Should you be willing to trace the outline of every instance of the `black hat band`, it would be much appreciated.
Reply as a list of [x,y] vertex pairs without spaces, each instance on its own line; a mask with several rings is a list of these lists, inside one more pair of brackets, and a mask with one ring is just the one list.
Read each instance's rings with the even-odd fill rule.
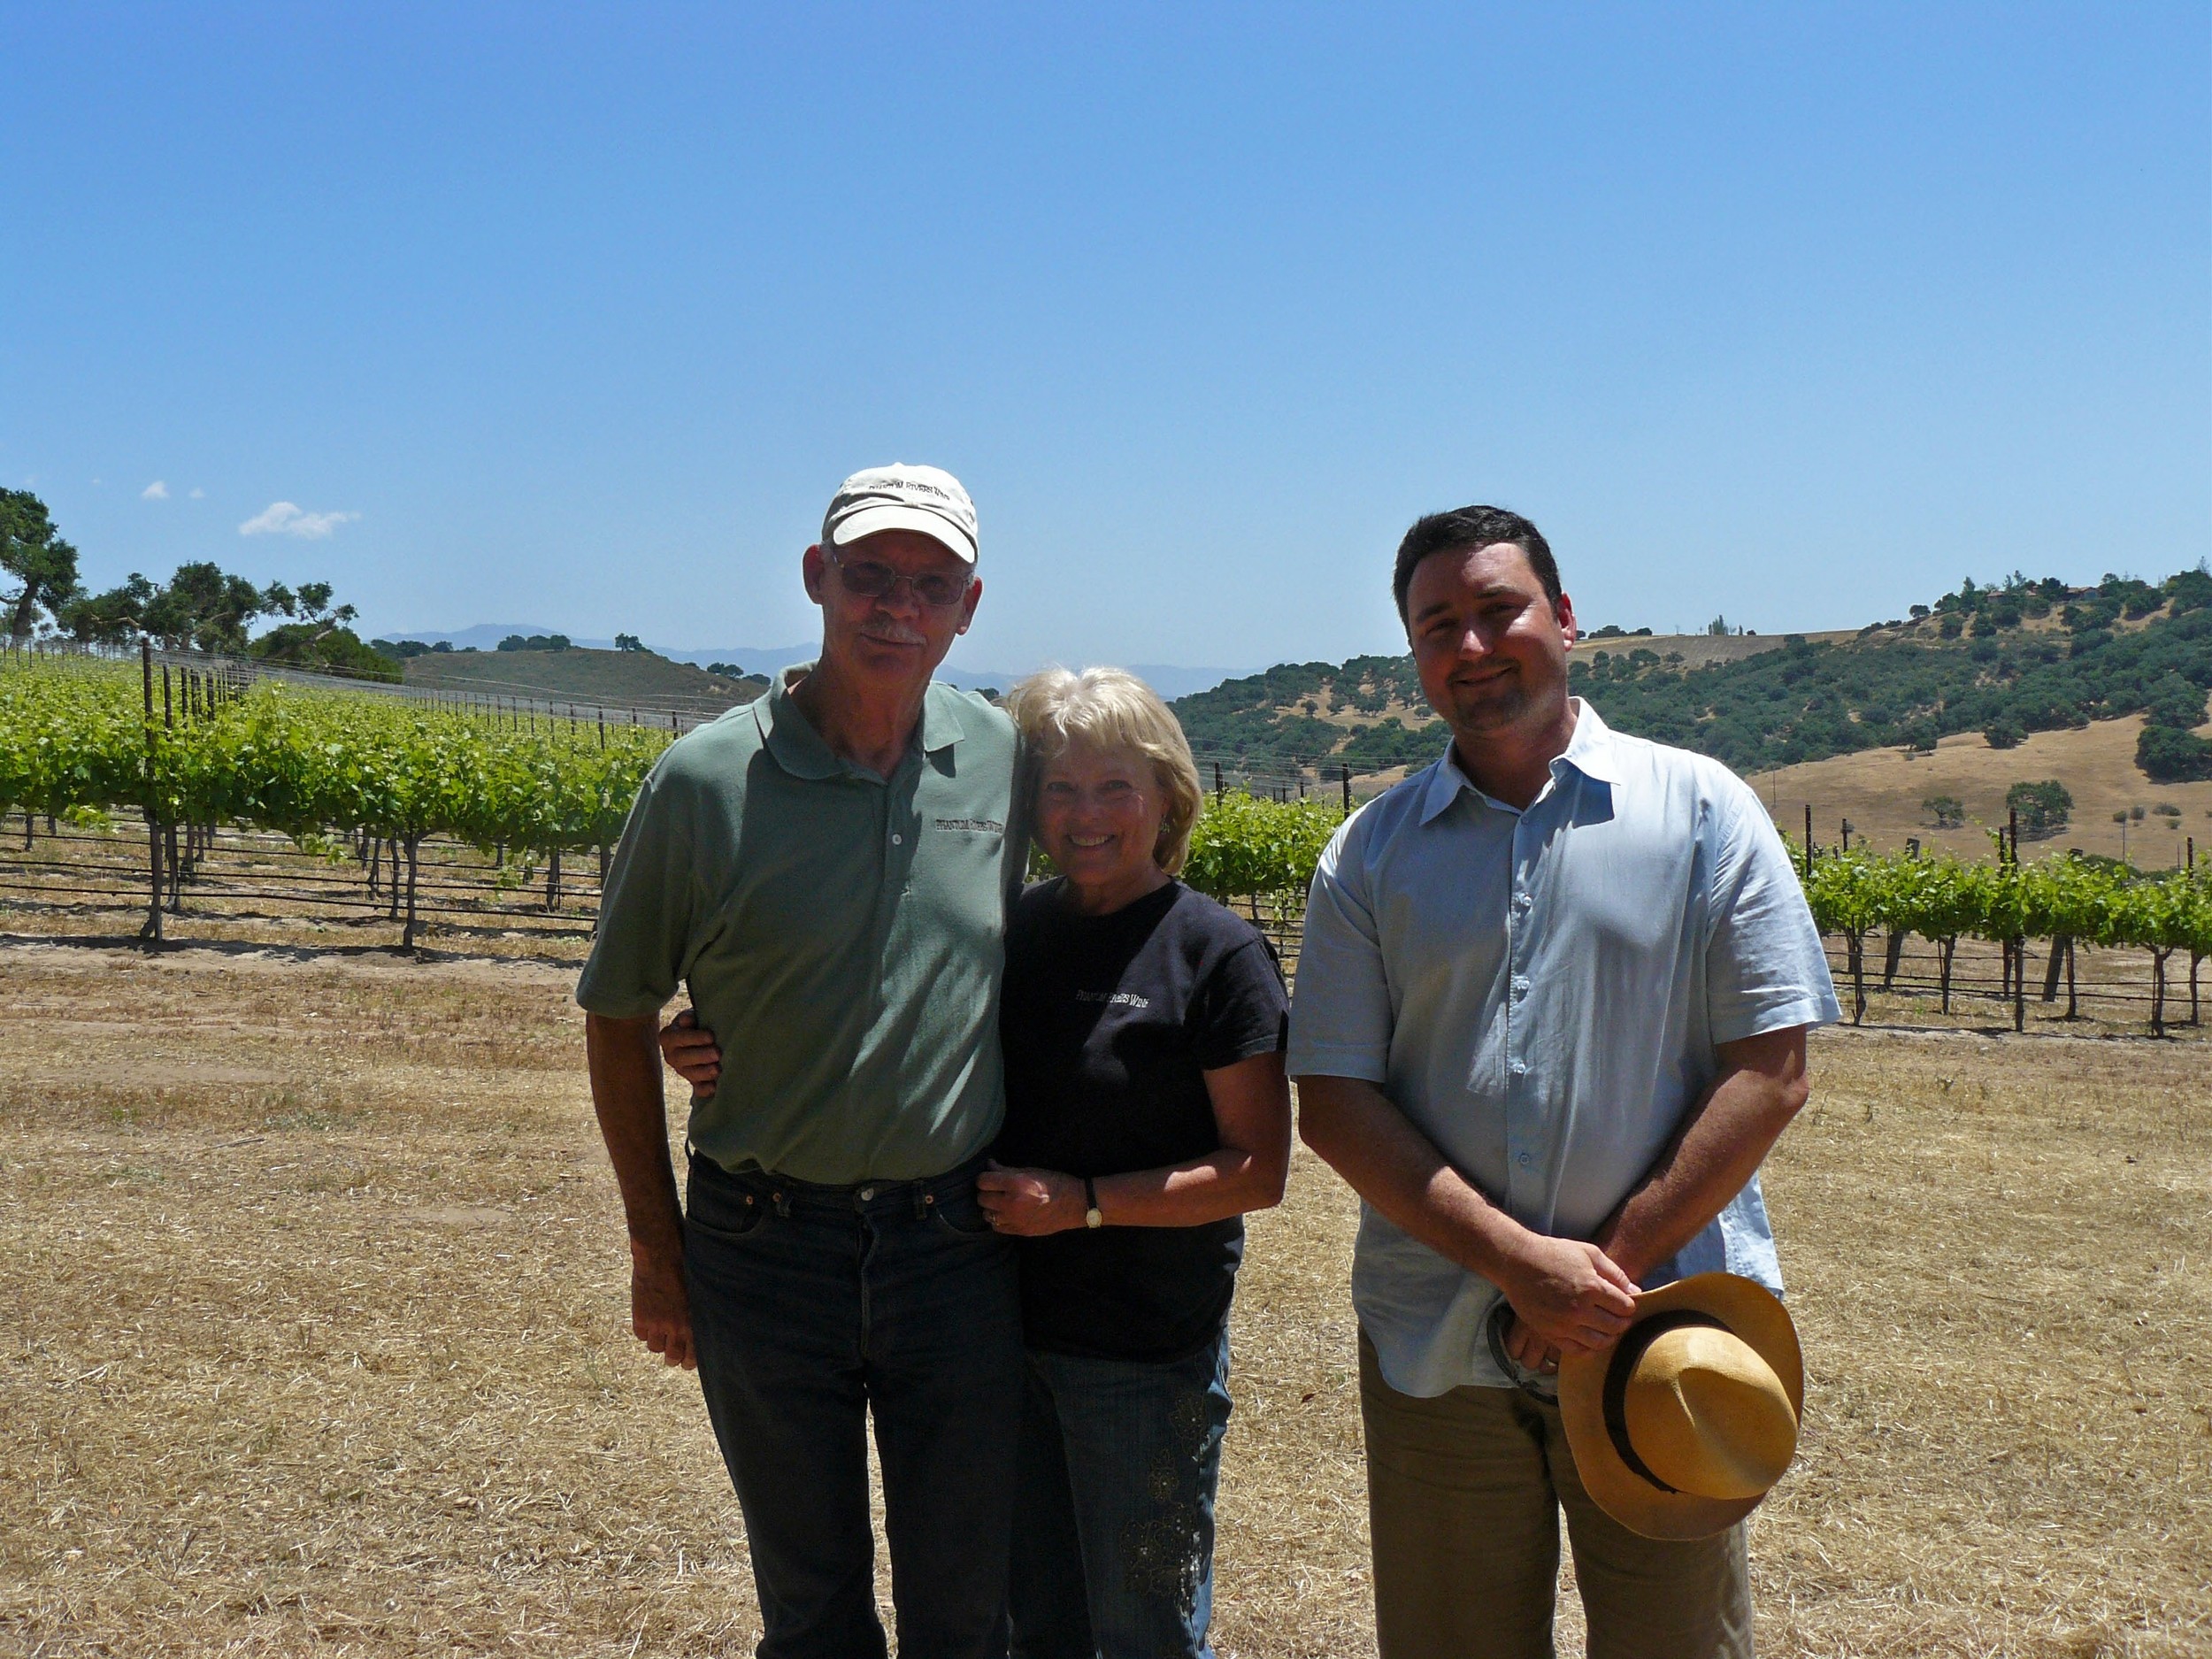
[[1603,1418],[1609,1440],[1625,1464],[1639,1477],[1662,1491],[1680,1496],[1679,1490],[1657,1477],[1643,1462],[1631,1443],[1625,1422],[1624,1403],[1626,1386],[1650,1346],[1660,1337],[1677,1329],[1696,1326],[1728,1331],[1727,1325],[1703,1311],[1685,1310],[1656,1315],[1634,1325],[1617,1345],[1608,1368],[1602,1394]]

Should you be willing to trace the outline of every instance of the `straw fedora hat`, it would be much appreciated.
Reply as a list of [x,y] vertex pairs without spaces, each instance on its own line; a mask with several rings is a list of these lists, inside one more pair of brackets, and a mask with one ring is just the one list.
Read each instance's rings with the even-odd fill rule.
[[1610,1349],[1562,1357],[1557,1380],[1563,1425],[1583,1486],[1605,1512],[1639,1535],[1663,1540],[1696,1540],[1723,1532],[1757,1506],[1793,1460],[1803,1404],[1803,1361],[1793,1325],[1780,1300],[1752,1279],[1709,1271],[1639,1294],[1635,1321]]

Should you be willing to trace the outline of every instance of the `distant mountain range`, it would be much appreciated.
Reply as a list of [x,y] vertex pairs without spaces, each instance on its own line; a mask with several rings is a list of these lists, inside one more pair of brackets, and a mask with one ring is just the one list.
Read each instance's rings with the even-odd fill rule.
[[[782,647],[732,646],[701,649],[673,649],[652,644],[651,649],[672,661],[706,666],[710,664],[731,664],[745,674],[770,675],[781,667],[812,659],[819,642],[812,640]],[[551,635],[557,630],[536,623],[484,623],[457,631],[422,630],[376,631],[381,639],[449,644],[456,651],[472,647],[488,652],[495,650],[501,641],[511,635]],[[1126,664],[1168,701],[1214,687],[1227,680],[1256,672],[1253,668],[1198,667],[1155,664]],[[1010,687],[1026,671],[972,669],[950,664],[939,670],[939,679],[967,689]],[[572,645],[590,649],[613,649],[613,640],[571,636]]]

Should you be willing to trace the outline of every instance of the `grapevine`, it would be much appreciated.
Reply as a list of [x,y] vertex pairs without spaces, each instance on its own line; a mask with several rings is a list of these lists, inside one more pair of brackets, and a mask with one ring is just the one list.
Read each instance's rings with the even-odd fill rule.
[[[160,826],[240,826],[278,832],[311,849],[341,837],[391,851],[396,915],[399,866],[427,835],[450,836],[490,855],[536,854],[549,861],[552,904],[563,852],[613,846],[641,780],[671,739],[660,729],[549,718],[527,732],[476,711],[261,681],[173,723],[145,711],[139,673],[121,665],[63,660],[0,672],[0,810],[99,820],[127,810]],[[1809,858],[1794,850],[1816,926],[1844,940],[1855,1019],[1866,1011],[1864,945],[1870,933],[1925,937],[1938,947],[1943,1011],[1951,1011],[1953,957],[1962,938],[2004,944],[2012,986],[2024,979],[2027,941],[2052,941],[2050,980],[2071,964],[2076,947],[2143,949],[2153,958],[2153,1029],[2164,1030],[2170,960],[2187,956],[2193,1007],[2196,965],[2212,953],[2212,868],[2148,873],[2105,859],[2065,856],[2028,864],[1886,856],[1860,849]],[[1185,879],[1219,899],[1267,900],[1285,921],[1295,915],[1320,856],[1344,815],[1322,801],[1275,802],[1228,791],[1209,800],[1193,832]]]

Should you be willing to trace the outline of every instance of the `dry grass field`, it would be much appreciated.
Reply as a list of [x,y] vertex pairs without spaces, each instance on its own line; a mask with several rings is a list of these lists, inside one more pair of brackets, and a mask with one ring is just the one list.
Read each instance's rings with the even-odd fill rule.
[[[25,1655],[746,1655],[757,1633],[739,1523],[689,1378],[659,1371],[627,1339],[618,1211],[591,1122],[566,972],[552,966],[193,949],[156,959],[83,945],[0,949],[0,1648]],[[1814,1379],[1802,1458],[1754,1528],[1763,1649],[1771,1655],[2166,1655],[2212,1652],[2212,1084],[2194,1043],[1869,1032],[1819,1039],[1814,1102],[1769,1166],[1769,1189]],[[1236,1324],[1238,1405],[1225,1479],[1217,1644],[1225,1655],[1363,1655],[1371,1647],[1347,1261],[1355,1210],[1328,1174],[1302,1156],[1288,1203],[1256,1225]]]
[[[2194,837],[2200,857],[2212,857],[2212,782],[2155,784],[2133,764],[2143,719],[2134,715],[2073,730],[2033,733],[2011,750],[1992,749],[1978,732],[1946,737],[1932,753],[1911,757],[1897,748],[1875,749],[1760,773],[1749,779],[1786,830],[1801,834],[1803,808],[1812,805],[1817,839],[1832,845],[1845,817],[1852,820],[1855,834],[1888,851],[1901,849],[1908,836],[1973,861],[1991,856],[1985,830],[2006,823],[2005,793],[2014,783],[2056,779],[2066,786],[2075,803],[2067,831],[2048,840],[2024,843],[2024,856],[2033,859],[2070,848],[2116,858],[2123,854],[2123,830],[2112,815],[2140,807],[2146,816],[2126,825],[2124,853],[2137,866],[2153,870],[2181,862],[2187,837]],[[1956,829],[1937,830],[1921,803],[1931,795],[1955,797],[1965,809],[1965,821]]]

